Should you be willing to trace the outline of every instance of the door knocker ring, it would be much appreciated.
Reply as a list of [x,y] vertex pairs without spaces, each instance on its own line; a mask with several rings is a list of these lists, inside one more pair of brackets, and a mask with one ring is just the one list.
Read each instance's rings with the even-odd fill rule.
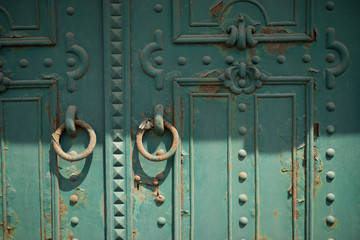
[[72,155],[68,154],[63,151],[59,142],[61,135],[66,128],[66,124],[65,123],[59,126],[59,128],[52,134],[53,140],[53,145],[54,149],[58,156],[65,160],[72,162],[74,161],[78,161],[85,158],[90,155],[93,151],[95,147],[96,143],[96,136],[95,132],[91,126],[87,123],[86,122],[81,120],[75,119],[74,121],[75,125],[84,129],[88,132],[89,136],[89,144],[87,148],[81,153],[80,154]]
[[150,122],[151,120],[151,124],[144,124],[149,126],[151,127],[141,127],[142,123],[139,128],[140,128],[138,134],[137,132],[136,140],[136,144],[138,149],[142,156],[151,161],[157,161],[155,162],[163,161],[173,156],[176,151],[178,147],[179,141],[179,135],[175,127],[168,122],[164,120],[164,127],[166,128],[172,133],[173,137],[173,142],[171,147],[169,151],[161,155],[153,155],[146,151],[143,145],[142,141],[144,133],[148,130],[153,129],[154,125],[152,121],[154,120],[152,119],[145,119],[144,121]]

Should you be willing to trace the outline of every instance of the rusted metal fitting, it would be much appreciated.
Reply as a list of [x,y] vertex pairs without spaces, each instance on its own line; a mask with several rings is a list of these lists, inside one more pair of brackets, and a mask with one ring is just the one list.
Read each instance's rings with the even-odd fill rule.
[[92,153],[95,147],[96,143],[96,136],[95,132],[91,126],[87,123],[84,121],[76,119],[75,121],[75,125],[84,129],[88,132],[90,138],[88,147],[83,152],[79,154],[73,155],[68,154],[63,151],[59,142],[61,135],[65,129],[66,128],[65,124],[63,124],[52,134],[53,140],[53,146],[55,151],[59,157],[63,158],[63,159],[71,162],[76,161],[78,161],[85,158]]
[[159,180],[155,178],[154,178],[152,182],[153,187],[154,186],[158,186],[159,184]]
[[141,176],[137,175],[134,176],[134,181],[139,182],[141,181]]
[[164,195],[159,194],[155,199],[155,201],[159,204],[160,204],[164,203],[166,199]]
[[77,107],[73,105],[69,105],[71,106],[68,106],[65,116],[65,119],[66,131],[69,136],[73,138],[77,136],[76,126],[75,125],[75,120],[77,111]]
[[164,119],[164,126],[168,129],[169,129],[173,136],[173,142],[171,147],[169,151],[163,154],[158,156],[150,154],[145,150],[142,142],[143,136],[146,131],[151,129],[140,128],[138,134],[137,132],[136,141],[137,147],[140,153],[147,159],[151,161],[163,161],[173,156],[176,151],[178,147],[179,141],[179,135],[175,127],[166,121]]
[[165,130],[164,127],[164,122],[163,118],[164,108],[162,104],[159,104],[155,106],[154,111],[154,121],[153,119],[155,133],[159,136],[161,136],[163,135]]

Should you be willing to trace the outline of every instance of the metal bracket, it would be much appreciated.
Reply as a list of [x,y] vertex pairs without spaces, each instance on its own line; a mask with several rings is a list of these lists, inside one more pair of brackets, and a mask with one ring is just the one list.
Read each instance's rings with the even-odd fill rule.
[[154,128],[155,132],[158,136],[162,136],[164,133],[164,122],[163,118],[164,108],[162,104],[159,104],[155,106],[154,111]]
[[75,125],[75,120],[77,111],[77,107],[73,105],[69,105],[66,112],[65,119],[66,131],[69,136],[73,138],[77,136],[77,133]]

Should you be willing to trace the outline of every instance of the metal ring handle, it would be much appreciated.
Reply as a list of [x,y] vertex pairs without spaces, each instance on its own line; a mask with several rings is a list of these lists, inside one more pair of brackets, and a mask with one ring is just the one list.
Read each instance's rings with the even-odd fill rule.
[[147,159],[151,161],[163,161],[169,158],[174,155],[178,147],[179,141],[179,135],[175,127],[166,121],[164,119],[164,124],[165,128],[169,129],[173,136],[173,142],[171,147],[169,151],[159,156],[153,155],[149,153],[145,150],[142,142],[143,136],[146,130],[147,129],[140,129],[136,137],[136,141],[137,147],[140,153]]
[[88,147],[83,152],[79,154],[73,155],[68,154],[63,151],[59,142],[61,135],[66,128],[66,124],[63,124],[52,134],[53,138],[53,145],[54,149],[58,156],[64,159],[65,160],[73,162],[74,161],[78,161],[85,158],[92,153],[95,147],[96,143],[96,136],[95,132],[91,126],[87,123],[84,121],[76,119],[75,121],[75,125],[84,129],[88,132],[90,138]]

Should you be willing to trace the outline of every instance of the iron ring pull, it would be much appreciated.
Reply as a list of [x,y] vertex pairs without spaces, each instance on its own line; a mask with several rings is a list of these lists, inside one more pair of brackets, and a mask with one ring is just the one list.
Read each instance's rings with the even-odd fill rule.
[[65,160],[72,162],[74,161],[78,161],[85,158],[90,155],[93,151],[95,147],[96,143],[96,136],[95,132],[91,126],[87,123],[84,121],[77,119],[74,120],[75,125],[84,129],[88,132],[90,138],[88,147],[83,152],[79,154],[73,155],[68,154],[63,151],[59,142],[61,135],[66,128],[66,124],[65,123],[59,126],[59,128],[52,134],[53,140],[53,145],[54,149],[58,156]]
[[[143,136],[146,131],[151,129],[155,126],[153,122],[151,127],[140,128],[138,134],[137,132],[136,140],[136,144],[138,149],[142,156],[151,161],[157,161],[155,162],[163,161],[173,156],[177,149],[179,144],[179,136],[178,132],[175,127],[168,122],[164,120],[163,122],[165,127],[166,128],[172,133],[173,137],[173,142],[171,147],[169,151],[161,155],[153,155],[149,153],[145,150],[142,142]],[[153,121],[153,119],[147,119],[144,121]]]

